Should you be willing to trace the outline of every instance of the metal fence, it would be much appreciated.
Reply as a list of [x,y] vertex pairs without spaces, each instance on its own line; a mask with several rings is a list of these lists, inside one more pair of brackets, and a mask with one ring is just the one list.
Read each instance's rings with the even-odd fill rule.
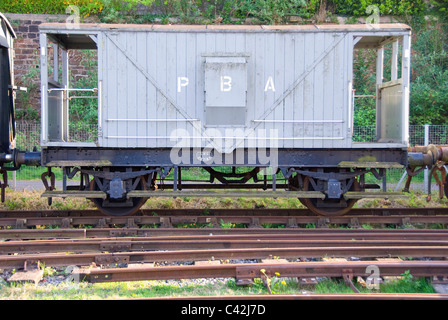
[[[35,149],[40,151],[40,132],[41,124],[37,122],[23,121],[17,121],[16,124],[16,143],[17,147],[21,150],[25,150],[29,151]],[[73,142],[97,142],[97,132],[98,130],[96,125],[82,124],[74,124],[70,123],[69,132],[69,140]]]
[[[431,144],[440,145],[448,144],[448,125],[409,125],[409,142],[411,146],[422,145],[427,145]],[[374,125],[370,126],[354,127],[353,134],[353,141],[358,142],[373,142],[376,138],[376,127]],[[405,170],[396,169],[388,170],[387,179],[387,187],[395,191],[399,191],[402,188],[404,179],[406,175]],[[413,178],[412,182],[411,189],[428,192],[428,181],[429,171],[426,169]],[[437,185],[433,184],[431,189],[434,193],[437,189]]]
[[[409,142],[411,146],[420,145],[436,144],[437,145],[448,144],[448,125],[410,125],[409,130]],[[371,142],[375,141],[376,137],[376,128],[373,124],[369,126],[364,126],[354,127],[353,134],[353,141],[358,142]]]
[[[409,132],[411,145],[448,144],[448,125],[411,125]],[[40,123],[24,121],[26,122],[17,122],[16,126],[17,130],[17,135],[16,144],[19,149],[29,151],[36,150],[40,150]],[[11,187],[16,188],[21,188],[25,185],[31,185],[32,180],[40,181],[40,177],[44,169],[39,167],[28,167],[24,166],[14,174],[13,173]],[[69,133],[70,141],[85,142],[95,142],[97,139],[97,125],[79,125],[75,127],[70,127]],[[370,126],[355,127],[353,131],[353,141],[358,142],[373,142],[376,138],[376,129],[374,125]],[[387,180],[387,189],[398,190],[404,185],[402,184],[405,171],[400,169],[388,170]],[[413,178],[412,189],[418,189],[426,192],[427,186],[428,172],[425,170]],[[57,178],[62,177],[62,172],[54,171]],[[436,190],[436,185],[431,189]],[[42,183],[38,184],[41,188]],[[400,181],[401,183],[397,186]]]

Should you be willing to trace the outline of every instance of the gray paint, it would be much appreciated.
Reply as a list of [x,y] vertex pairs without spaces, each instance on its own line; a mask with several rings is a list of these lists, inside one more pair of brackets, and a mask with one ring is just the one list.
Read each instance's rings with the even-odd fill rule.
[[[70,30],[61,25],[49,24],[41,26],[41,33],[61,34],[61,39],[70,39],[67,34],[96,34],[98,41],[99,87],[99,147],[139,147],[144,148],[177,146],[187,136],[199,142],[201,147],[212,146],[223,152],[222,137],[234,137],[226,150],[230,151],[236,147],[254,147],[266,134],[268,138],[267,146],[278,136],[278,148],[340,148],[363,147],[367,144],[351,143],[353,114],[352,97],[353,49],[355,45],[366,47],[377,45],[386,39],[403,37],[404,51],[409,49],[409,27],[402,25],[373,27],[369,26],[247,26],[243,27],[221,26],[163,26],[81,25],[80,29]],[[403,116],[408,113],[408,90],[402,90],[402,102],[396,115],[403,124],[394,134],[393,147],[407,147],[406,129],[408,119]],[[232,93],[219,91],[224,87],[217,82],[222,75],[232,77]],[[402,88],[409,87],[406,66],[404,62]],[[388,143],[370,143],[371,148],[386,148]],[[67,43],[68,47],[76,47],[76,43]],[[170,139],[174,134],[178,139]]]

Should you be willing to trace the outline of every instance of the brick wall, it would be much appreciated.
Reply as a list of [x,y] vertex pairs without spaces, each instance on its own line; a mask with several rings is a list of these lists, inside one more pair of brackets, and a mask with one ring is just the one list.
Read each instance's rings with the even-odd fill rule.
[[[23,117],[27,120],[31,120],[40,114],[40,84],[39,39],[39,25],[44,22],[65,22],[68,16],[64,15],[46,15],[10,14],[6,13],[5,15],[10,22],[17,36],[14,45],[15,58],[14,63],[15,84],[19,86],[28,87],[28,93],[18,92],[16,96],[16,109],[19,117]],[[71,78],[75,81],[80,77],[87,77],[87,71],[83,62],[84,56],[79,51],[69,51],[70,73]],[[29,112],[31,107],[36,112]],[[51,49],[48,56],[52,56]]]

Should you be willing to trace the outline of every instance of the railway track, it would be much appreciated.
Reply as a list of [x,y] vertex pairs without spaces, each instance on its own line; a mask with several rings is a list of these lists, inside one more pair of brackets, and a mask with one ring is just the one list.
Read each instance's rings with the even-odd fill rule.
[[376,261],[324,262],[317,262],[264,263],[249,263],[191,266],[167,266],[162,268],[150,267],[117,268],[95,269],[82,269],[79,273],[81,277],[93,282],[139,281],[144,280],[163,280],[176,278],[180,273],[184,279],[207,278],[234,278],[238,281],[245,283],[255,278],[272,277],[278,274],[284,277],[302,278],[319,277],[340,277],[351,281],[354,277],[370,275],[365,271],[374,264],[381,272],[381,276],[398,276],[407,271],[418,278],[436,274],[443,277],[448,275],[447,262],[443,261],[409,261],[387,262]]
[[421,239],[422,235],[427,240],[435,239],[436,240],[446,236],[446,229],[416,229],[412,230],[396,229],[317,229],[295,228],[288,229],[280,228],[256,228],[252,229],[240,228],[234,228],[230,229],[222,228],[152,228],[148,229],[142,228],[82,228],[78,229],[70,228],[66,229],[60,228],[58,229],[6,229],[0,230],[0,240],[6,241],[13,240],[66,239],[102,238],[109,237],[115,238],[134,237],[150,237],[155,236],[162,237],[199,236],[197,237],[212,235],[216,238],[218,236],[250,237],[260,237],[272,239],[281,239],[285,237],[315,240],[329,239],[353,239],[357,237],[361,239],[369,239],[373,237],[380,237],[385,240],[390,239]]
[[[0,242],[0,254],[5,255],[17,253],[41,253],[74,252],[108,252],[112,253],[129,251],[138,252],[165,250],[197,250],[227,250],[256,249],[269,248],[274,249],[295,248],[299,253],[301,248],[315,248],[311,252],[314,258],[322,248],[332,248],[341,255],[351,256],[356,249],[358,257],[363,249],[369,255],[371,247],[378,251],[385,247],[390,251],[403,247],[407,249],[400,252],[409,252],[418,250],[427,251],[420,256],[445,256],[444,248],[448,247],[448,240],[364,240],[355,240],[355,238],[348,240],[334,240],[272,239],[264,239],[260,237],[249,239],[237,239],[222,237],[218,239],[214,237],[204,237],[200,240],[196,237],[185,237],[181,240],[176,237],[166,240],[160,240],[156,238],[145,238],[105,239],[101,238],[62,240],[11,241]],[[179,260],[184,260],[190,258],[189,256],[179,256]],[[299,257],[306,257],[305,250]],[[434,255],[433,248],[440,251]]]
[[[200,216],[196,210],[186,212],[178,210],[170,217],[168,210],[162,210],[155,216],[147,212],[131,217],[110,217],[98,216],[96,211],[77,212],[73,211],[57,212],[19,212],[18,217],[9,212],[0,212],[0,240],[0,269],[28,270],[30,265],[44,264],[49,267],[77,266],[76,278],[91,282],[210,278],[235,278],[238,283],[250,283],[253,279],[263,277],[259,270],[266,270],[265,276],[269,277],[279,272],[282,276],[304,279],[315,277],[341,277],[354,289],[353,277],[368,277],[367,267],[373,265],[381,270],[381,276],[397,276],[408,270],[414,277],[435,277],[439,279],[448,279],[448,229],[369,229],[359,228],[343,229],[298,227],[304,220],[296,225],[282,228],[261,228],[263,222],[276,223],[289,222],[294,219],[314,219],[304,211],[276,210],[245,216],[243,212],[213,211],[206,216]],[[392,224],[388,218],[408,219],[406,224],[419,223],[448,223],[445,210],[436,210],[419,214],[419,210],[413,209],[414,216],[399,210],[388,215],[383,212],[368,209],[363,215],[344,217],[340,224],[356,219],[363,224],[364,218],[374,219],[378,224]],[[248,228],[221,229],[208,221],[204,228],[173,228],[177,222],[185,223],[192,218],[199,225],[204,219],[237,219]],[[218,265],[195,265],[197,261],[222,262]],[[344,262],[333,262],[323,261],[328,257],[345,258]],[[382,262],[376,258],[399,258],[391,262]],[[448,296],[433,294],[432,299],[444,299]],[[159,225],[155,228],[144,228],[149,224]],[[396,295],[383,299],[400,299]],[[329,222],[334,223],[340,218],[336,217]],[[163,223],[163,219],[169,219],[170,224]],[[240,263],[249,259],[252,263]],[[249,224],[258,221],[256,226]],[[40,229],[39,225],[48,227]],[[421,298],[429,299],[430,295]]]
[[338,217],[318,217],[310,214],[308,210],[274,209],[249,210],[235,209],[196,210],[172,209],[141,210],[138,215],[126,217],[106,217],[96,210],[76,211],[72,210],[68,211],[0,211],[0,227],[6,228],[11,227],[15,229],[35,228],[39,226],[69,228],[73,227],[92,226],[99,228],[115,227],[120,226],[129,228],[140,227],[162,227],[167,228],[182,225],[192,225],[204,227],[218,227],[224,224],[235,224],[250,228],[261,228],[265,226],[279,225],[289,228],[293,228],[301,226],[326,227],[330,225],[345,225],[356,228],[365,225],[385,225],[408,226],[414,224],[421,224],[425,225],[434,224],[444,225],[448,224],[448,211],[444,208],[414,209],[358,209],[348,216]]
[[[237,301],[240,300],[250,301],[265,300],[282,301],[282,302],[299,300],[303,301],[314,300],[312,301],[331,300],[348,300],[352,301],[379,300],[413,300],[411,301],[420,300],[424,301],[429,300],[447,300],[447,294],[407,294],[373,293],[357,293],[355,294],[341,293],[339,294],[294,294],[286,295],[288,294],[264,295],[242,295],[226,296],[225,300]],[[134,299],[137,300],[144,300],[157,301],[169,299],[170,300],[177,300],[184,301],[182,300],[195,301],[210,301],[223,300],[223,296],[187,296],[189,297],[149,298]]]
[[[244,209],[235,208],[223,209],[206,209],[187,208],[183,209],[139,209],[132,217],[147,216],[183,216],[187,215],[218,216],[316,216],[310,210],[301,208],[290,209],[268,208]],[[443,207],[434,207],[430,208],[353,208],[344,216],[387,216],[396,215],[400,216],[415,215],[448,215],[448,210]],[[101,211],[94,209],[88,209],[86,210],[29,210],[25,211],[5,210],[0,210],[0,218],[41,217],[69,217],[104,216]]]
[[20,268],[32,261],[55,267],[74,265],[79,266],[121,264],[190,261],[203,261],[241,259],[254,259],[258,260],[275,257],[294,260],[308,258],[341,257],[347,258],[398,257],[443,258],[448,256],[448,241],[380,241],[351,240],[339,241],[322,241],[258,240],[190,240],[185,240],[181,242],[175,239],[162,241],[156,239],[116,241],[94,239],[89,241],[69,241],[61,242],[57,240],[49,241],[7,242],[1,244],[0,249],[1,253],[0,268],[7,269]]

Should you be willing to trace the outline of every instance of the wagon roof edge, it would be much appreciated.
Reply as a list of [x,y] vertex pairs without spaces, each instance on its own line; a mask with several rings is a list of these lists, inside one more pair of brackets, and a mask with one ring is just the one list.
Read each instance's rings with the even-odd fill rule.
[[84,30],[88,31],[99,30],[103,31],[108,30],[157,31],[182,31],[186,32],[223,31],[272,31],[285,32],[292,31],[313,31],[317,32],[322,31],[385,31],[389,30],[398,31],[410,31],[411,27],[405,24],[401,23],[362,24],[346,25],[332,24],[314,25],[186,25],[176,24],[172,25],[152,24],[115,24],[93,23],[85,23],[77,25],[75,29],[72,24],[62,23],[42,23],[39,27],[41,31],[62,30],[73,30],[80,31]]
[[5,22],[5,23],[10,33],[15,40],[17,37],[15,32],[13,28],[8,20],[5,15],[0,12],[0,20],[6,21]]

